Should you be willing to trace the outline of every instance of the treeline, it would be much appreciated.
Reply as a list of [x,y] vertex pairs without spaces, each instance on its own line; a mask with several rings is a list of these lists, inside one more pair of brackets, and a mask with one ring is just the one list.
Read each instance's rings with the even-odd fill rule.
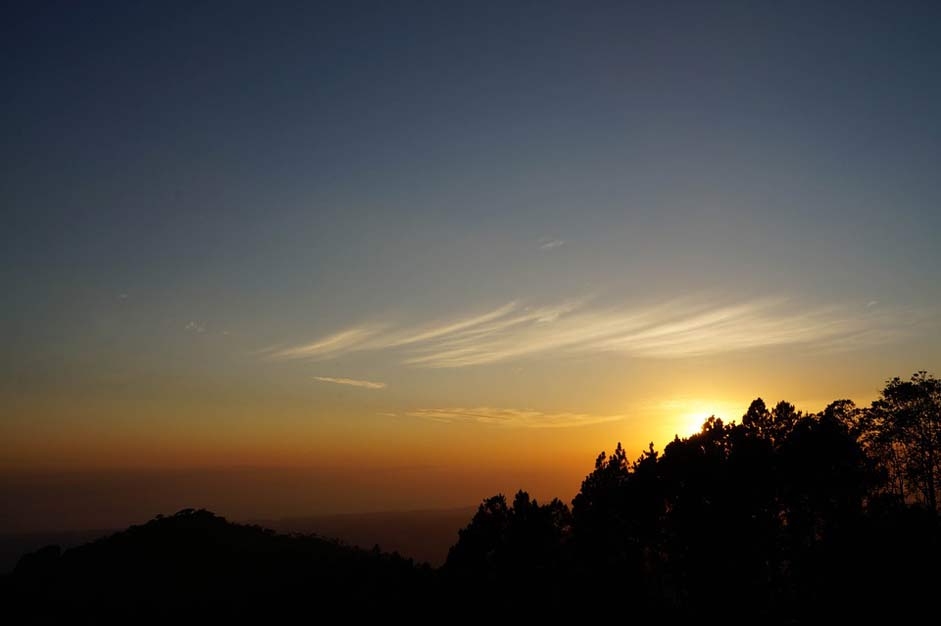
[[7,623],[306,622],[404,617],[411,622],[519,619],[580,622],[654,619],[661,622],[844,623],[936,615],[941,549],[938,503],[941,469],[941,381],[921,371],[907,380],[891,379],[870,407],[856,407],[850,400],[836,400],[818,414],[804,414],[785,401],[769,409],[761,399],[754,400],[740,422],[709,418],[697,435],[675,439],[660,453],[652,445],[632,459],[619,443],[611,454],[601,453],[570,506],[557,499],[542,505],[521,490],[510,503],[502,494],[485,499],[438,571],[393,554],[355,549],[314,536],[285,536],[259,527],[232,524],[206,511],[184,511],[63,553],[53,546],[22,558],[13,575],[0,579],[0,606]]
[[674,439],[660,454],[652,445],[633,460],[619,444],[612,454],[601,453],[570,507],[558,500],[541,505],[521,490],[510,503],[502,494],[486,499],[451,551],[442,571],[451,588],[483,594],[506,608],[526,601],[535,607],[555,606],[561,612],[580,602],[613,601],[635,616],[735,618],[807,623],[827,617],[874,617],[876,610],[898,614],[932,608],[940,581],[938,495],[941,480],[941,381],[922,371],[907,380],[891,379],[872,406],[860,408],[848,400],[836,400],[818,414],[804,414],[785,401],[769,409],[759,397],[737,423],[710,417],[697,435]]

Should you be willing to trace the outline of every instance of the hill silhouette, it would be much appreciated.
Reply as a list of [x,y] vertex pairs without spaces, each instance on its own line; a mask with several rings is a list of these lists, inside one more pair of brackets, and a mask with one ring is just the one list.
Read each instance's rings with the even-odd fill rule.
[[861,409],[848,400],[836,400],[818,414],[804,414],[783,400],[770,408],[759,397],[738,423],[709,418],[699,433],[672,441],[661,453],[652,444],[633,460],[619,443],[611,454],[601,453],[570,506],[557,499],[542,505],[521,489],[510,502],[502,493],[484,499],[437,571],[378,549],[363,550],[311,535],[284,535],[256,526],[232,524],[208,511],[186,510],[64,552],[52,546],[23,557],[3,583],[3,606],[20,617],[17,623],[264,620],[291,615],[365,615],[443,620],[475,616],[498,621],[511,615],[558,619],[567,614],[580,621],[611,615],[674,621],[701,619],[729,622],[802,623],[861,621],[931,614],[941,574],[941,526],[938,515],[938,492],[941,487],[941,382],[923,371],[906,380],[892,378],[872,406]]
[[343,543],[368,549],[377,544],[387,551],[395,551],[420,563],[427,563],[435,567],[442,565],[450,548],[457,539],[459,530],[464,527],[477,508],[468,506],[454,509],[436,509],[409,511],[382,511],[366,513],[331,514],[300,517],[290,517],[273,520],[258,520],[259,525],[284,533],[295,534],[312,534],[339,539]]
[[57,545],[64,549],[81,545],[112,534],[119,529],[114,528],[73,531],[19,532],[0,533],[0,576],[11,573],[23,555],[49,545]]
[[4,605],[18,617],[14,623],[62,623],[75,620],[99,623],[131,623],[206,619],[212,621],[264,620],[310,611],[313,605],[319,610],[379,607],[386,611],[417,605],[417,592],[427,588],[431,571],[395,554],[358,549],[312,535],[283,535],[257,526],[234,524],[208,511],[188,509],[63,552],[53,545],[24,556],[4,582]]

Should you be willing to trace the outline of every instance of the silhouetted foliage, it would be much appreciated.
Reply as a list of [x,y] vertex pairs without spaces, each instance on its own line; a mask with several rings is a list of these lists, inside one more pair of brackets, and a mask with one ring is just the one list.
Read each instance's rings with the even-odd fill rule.
[[941,381],[922,371],[913,375],[908,382],[895,377],[888,382],[879,399],[873,402],[866,424],[868,439],[875,455],[881,462],[889,478],[888,488],[903,500],[908,499],[920,502],[934,512],[938,511],[938,493],[941,488]]
[[[636,616],[684,619],[697,617],[807,623],[828,617],[872,617],[880,611],[915,612],[931,595],[911,595],[914,590],[927,590],[938,584],[939,528],[934,497],[939,478],[938,382],[923,371],[904,383],[894,378],[869,410],[860,410],[849,400],[836,400],[818,414],[805,414],[783,400],[769,410],[760,397],[751,403],[740,424],[709,417],[698,434],[673,440],[659,455],[652,445],[632,463],[620,443],[611,455],[602,452],[573,502],[570,529],[551,535],[560,541],[529,561],[515,560],[509,569],[503,559],[486,557],[478,538],[489,519],[479,513],[450,554],[446,570],[488,580],[515,579],[517,593],[528,594],[518,581],[537,581],[548,604],[573,595],[617,598]],[[564,567],[547,580],[538,574],[547,554]],[[515,536],[503,533],[499,551],[506,554],[530,554],[505,545]],[[913,509],[899,495],[926,509]],[[491,498],[480,509],[486,511],[495,505]]]
[[450,549],[444,572],[464,586],[489,587],[511,584],[522,576],[531,581],[539,580],[546,581],[558,573],[562,564],[561,546],[571,527],[571,516],[567,506],[557,499],[545,505],[540,505],[524,491],[518,491],[511,506],[507,506],[506,499],[502,494],[486,499],[481,505],[469,525],[459,533],[459,541]]
[[218,621],[250,617],[268,619],[273,611],[348,609],[439,620],[476,614],[497,622],[512,612],[532,618],[541,612],[557,621],[564,612],[584,621],[612,605],[632,617],[674,621],[693,619],[782,623],[863,620],[933,611],[931,603],[938,587],[941,538],[938,510],[940,381],[921,371],[907,381],[892,378],[872,407],[859,408],[849,400],[836,400],[818,414],[804,414],[785,401],[769,409],[760,398],[752,402],[740,423],[710,417],[697,434],[672,440],[660,454],[652,444],[632,461],[620,443],[611,454],[600,453],[569,508],[557,499],[543,505],[520,490],[510,504],[502,493],[484,500],[437,573],[380,550],[361,551],[313,536],[283,536],[260,528],[230,524],[208,512],[187,510],[63,553],[53,546],[25,556],[3,584],[6,606],[27,616],[19,622],[54,623],[70,618],[93,622],[171,619],[184,613]]

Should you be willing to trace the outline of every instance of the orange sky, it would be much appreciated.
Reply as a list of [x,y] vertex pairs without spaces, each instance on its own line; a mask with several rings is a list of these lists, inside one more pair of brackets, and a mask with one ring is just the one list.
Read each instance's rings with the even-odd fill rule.
[[120,12],[94,3],[25,3],[0,37],[4,97],[0,119],[0,302],[0,528],[125,523],[184,506],[210,506],[238,516],[460,506],[518,487],[570,500],[599,452],[622,442],[631,454],[694,431],[709,414],[737,420],[755,396],[816,412],[836,398],[870,403],[889,377],[941,369],[941,185],[941,113],[936,34],[918,11],[852,12],[838,7],[747,7],[745,18],[700,2],[677,11],[668,4],[540,7],[506,2],[490,11],[476,5],[307,3],[275,11],[254,5],[123,3]]

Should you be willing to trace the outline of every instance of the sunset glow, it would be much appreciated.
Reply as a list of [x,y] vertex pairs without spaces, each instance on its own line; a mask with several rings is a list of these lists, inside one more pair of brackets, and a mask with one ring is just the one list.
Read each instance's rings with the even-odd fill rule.
[[287,7],[131,3],[108,11],[90,4],[25,5],[4,21],[3,224],[0,384],[0,499],[7,503],[0,530],[116,526],[197,503],[238,519],[467,506],[526,486],[536,498],[571,500],[600,452],[621,443],[631,456],[697,432],[710,415],[739,424],[752,399],[787,400],[804,412],[819,412],[836,398],[869,405],[889,377],[923,369],[941,372],[941,236],[939,39],[912,10],[882,17],[833,8],[749,7],[741,18],[696,2],[682,10],[651,5],[459,7],[373,4],[369,9],[340,2]]

